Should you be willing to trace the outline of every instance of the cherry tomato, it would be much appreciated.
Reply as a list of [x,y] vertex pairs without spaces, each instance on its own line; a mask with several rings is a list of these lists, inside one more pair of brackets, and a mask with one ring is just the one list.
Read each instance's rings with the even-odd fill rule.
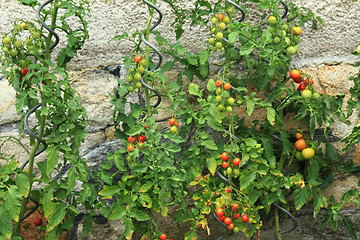
[[217,49],[221,49],[223,46],[221,42],[216,42],[216,44],[215,45]]
[[302,156],[306,159],[312,159],[310,158],[314,157],[315,153],[314,149],[310,148],[304,148],[306,149],[302,150]]
[[230,22],[230,18],[227,16],[225,16],[223,21],[226,25],[227,24]]
[[229,155],[228,157],[227,152],[223,152],[221,155],[221,159],[224,161],[227,161],[229,159]]
[[131,143],[135,143],[136,139],[135,137],[129,136],[128,138],[128,142]]
[[223,21],[224,20],[224,16],[221,12],[220,14],[217,14],[216,17],[218,21]]
[[220,22],[218,26],[220,30],[225,30],[226,26],[227,25],[223,22],[221,22],[221,24]]
[[228,100],[228,104],[232,106],[233,106],[235,101],[234,98],[230,97]]
[[243,222],[247,222],[249,219],[249,217],[245,214],[244,213],[241,217],[241,219]]
[[268,23],[271,24],[275,24],[277,19],[276,18],[275,16],[270,16],[268,19]]
[[295,144],[295,148],[299,151],[301,151],[306,148],[306,143],[304,139],[300,139],[296,141]]
[[215,43],[215,39],[216,38],[213,37],[209,38],[209,43],[210,45],[214,45]]
[[233,165],[235,166],[239,166],[241,162],[240,158],[234,158],[233,161]]
[[296,53],[296,48],[294,46],[290,46],[286,48],[286,51],[291,55],[297,54]]
[[313,99],[319,99],[320,98],[320,94],[318,92],[314,92],[312,96]]
[[28,70],[24,68],[21,70],[21,73],[24,77],[28,72]]
[[226,225],[230,225],[232,222],[231,218],[229,217],[225,217],[224,222]]
[[229,83],[225,83],[224,86],[225,91],[226,90],[230,90],[231,88],[231,84]]
[[225,213],[224,213],[222,209],[217,209],[216,212],[217,216],[220,217],[224,216]]
[[233,230],[234,228],[234,224],[232,223],[230,223],[227,228],[230,230]]
[[232,112],[233,110],[234,109],[230,106],[229,105],[226,109],[226,112]]
[[217,108],[219,111],[225,110],[224,109],[224,105],[223,104],[219,104]]
[[240,213],[238,212],[234,212],[233,215],[234,218],[236,219],[240,218]]
[[303,98],[308,99],[310,99],[312,96],[312,92],[310,90],[304,89],[306,90],[303,90],[301,94]]
[[299,161],[303,161],[306,159],[302,156],[302,152],[300,151],[296,151],[295,155],[295,159],[297,159]]
[[226,219],[225,215],[222,216],[217,218],[221,221],[224,221],[225,217]]
[[306,87],[304,83],[301,83],[299,86],[299,90],[301,91],[305,90]]
[[39,226],[42,224],[42,219],[38,218],[37,217],[34,221],[34,225]]
[[217,80],[216,83],[216,87],[222,87],[222,81]]
[[136,72],[134,76],[134,78],[136,81],[140,81],[142,76],[141,75],[139,72]]
[[238,211],[240,207],[238,203],[233,203],[232,208],[234,211]]
[[[304,82],[305,82],[305,85],[309,85],[309,80],[306,78]],[[314,84],[314,80],[312,79],[310,79],[310,83],[311,85]]]
[[229,167],[229,163],[225,161],[222,162],[222,167],[224,168],[228,168]]
[[293,30],[293,34],[298,35],[300,35],[302,31],[301,27],[297,27],[295,26],[291,29]]
[[218,32],[216,35],[216,39],[218,40],[222,40],[223,38],[223,33],[222,32]]
[[142,135],[138,135],[138,138],[137,136],[138,141],[143,142],[146,140],[146,136],[144,135],[140,136]]
[[164,232],[160,237],[161,240],[166,240],[167,236]]
[[240,174],[240,170],[236,168],[233,170],[233,174],[236,176],[239,176]]
[[177,121],[173,118],[170,118],[169,121],[170,126],[173,126],[176,122]]
[[134,149],[134,145],[133,144],[129,144],[127,147],[128,152],[130,152]]
[[222,101],[222,97],[219,95],[217,95],[215,100],[217,101],[215,102],[221,102]]
[[302,134],[300,133],[296,133],[296,135],[295,135],[298,140],[301,139],[303,139],[304,138]]
[[27,25],[25,22],[22,22],[20,25],[22,29],[26,29]]
[[293,80],[293,81],[297,83],[301,83],[302,82],[301,78],[301,74],[299,70],[294,69],[290,71],[290,76]]
[[4,37],[2,41],[3,43],[3,44],[7,45],[11,43],[11,41],[12,41],[10,37]]
[[275,37],[273,40],[273,41],[275,44],[279,44],[281,40],[279,37]]
[[170,131],[177,134],[178,132],[178,128],[174,125],[170,127]]
[[133,60],[135,63],[140,63],[142,61],[142,57],[140,55],[136,55]]

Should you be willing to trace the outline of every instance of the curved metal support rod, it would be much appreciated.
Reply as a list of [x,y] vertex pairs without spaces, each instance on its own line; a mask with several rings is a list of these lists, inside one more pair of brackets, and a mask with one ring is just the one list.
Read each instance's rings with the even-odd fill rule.
[[28,212],[24,215],[21,221],[21,222],[23,221],[37,210],[40,204],[39,203],[36,199],[33,198],[29,195],[27,198],[31,200],[31,201],[35,203],[35,206]]
[[280,2],[284,7],[284,11],[285,11],[283,15],[282,14],[281,18],[285,18],[287,15],[288,11],[288,7],[286,3],[281,0],[280,1]]
[[[29,110],[29,112],[25,115],[24,122],[24,126],[28,134],[43,144],[43,148],[38,151],[35,153],[35,157],[37,156],[46,150],[47,146],[48,146],[46,142],[41,138],[34,133],[30,128],[28,122],[28,120],[31,114],[35,112],[42,104],[43,103],[40,103],[36,105],[36,106]],[[27,159],[19,168],[23,170],[28,163],[29,161],[29,159]]]
[[[275,203],[272,204],[281,211],[288,215],[293,221],[293,226],[291,228],[281,231],[280,234],[285,234],[290,232],[296,229],[298,225],[298,223],[295,217],[288,211]],[[276,240],[278,239],[275,233],[275,238]]]
[[[145,35],[143,33],[141,36],[142,41],[148,46],[156,52],[159,58],[159,60],[155,67],[150,70],[149,73],[154,72],[155,70],[159,68],[162,62],[162,55],[158,49],[153,45],[145,39]],[[143,76],[140,81],[142,85],[151,91],[156,95],[158,99],[154,106],[153,107],[155,108],[160,105],[161,101],[161,96],[159,92],[157,91],[152,87],[146,83],[144,81]],[[154,30],[160,23],[162,19],[163,15],[159,8],[150,2],[146,0],[143,0],[144,4],[145,3],[156,10],[159,14],[159,18],[157,22],[150,27],[150,31]]]
[[242,9],[243,8],[234,2],[230,0],[226,0],[226,2],[232,5],[238,9],[242,14],[242,16],[240,20],[237,21],[242,22],[245,18],[245,11]]
[[55,42],[50,46],[50,50],[52,50],[59,42],[59,37],[55,32],[55,31],[48,26],[41,18],[40,13],[41,15],[41,10],[48,4],[54,1],[55,0],[47,0],[47,1],[40,5],[40,6],[37,10],[37,18],[41,25],[45,27],[50,33],[51,35],[55,37]]

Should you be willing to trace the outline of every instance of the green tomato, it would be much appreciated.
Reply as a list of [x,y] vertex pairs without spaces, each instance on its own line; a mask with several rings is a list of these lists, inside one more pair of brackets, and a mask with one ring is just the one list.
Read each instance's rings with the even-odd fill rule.
[[219,49],[215,46],[214,46],[211,48],[212,52],[215,52]]
[[317,99],[319,99],[320,98],[320,94],[318,92],[314,92],[312,96],[312,98]]
[[294,46],[296,50],[296,53],[300,52],[299,51],[299,46],[297,45]]
[[217,21],[217,18],[213,17],[212,16],[211,21],[214,25]]
[[223,111],[224,109],[224,105],[223,104],[219,104],[217,108],[219,111]]
[[16,40],[14,44],[14,45],[16,48],[20,48],[22,46],[22,42],[18,40]]
[[209,38],[209,43],[210,45],[214,45],[215,43],[215,39],[216,38],[213,37]]
[[137,69],[137,70],[141,75],[144,71],[144,68],[141,64]]
[[129,92],[133,92],[134,91],[134,87],[130,85],[128,88],[128,90]]
[[285,42],[288,47],[291,43],[291,40],[287,37],[285,37]]
[[234,109],[230,106],[229,106],[227,107],[226,108],[226,112],[232,112],[233,110]]
[[226,25],[227,24],[230,22],[230,18],[227,16],[225,16],[223,21]]
[[223,22],[221,22],[221,24],[220,22],[218,26],[220,30],[225,30],[226,26],[227,25]]
[[140,73],[138,72],[136,72],[134,76],[134,78],[136,81],[140,81],[141,77],[142,77]]
[[10,52],[9,51],[8,47],[3,47],[2,50],[4,53]]
[[303,90],[301,94],[303,98],[308,99],[310,99],[312,96],[312,92],[310,90],[306,89],[304,90]]
[[298,36],[297,35],[294,39],[296,44],[299,44],[301,40],[302,39]]
[[37,31],[33,33],[33,37],[35,38],[39,38],[40,36],[40,32]]
[[126,81],[130,83],[131,81],[132,83],[133,77],[132,79],[131,75],[128,75],[126,79]]
[[135,84],[136,88],[141,88],[142,86],[141,82],[138,82]]
[[279,37],[275,37],[273,41],[274,41],[275,44],[279,44],[281,40]]
[[222,40],[223,38],[223,33],[219,32],[216,34],[216,39],[218,40]]
[[217,42],[215,45],[217,49],[221,49],[223,46],[221,42]]
[[305,161],[305,159],[302,155],[302,152],[300,151],[296,151],[295,156],[295,158],[299,161]]
[[296,53],[296,48],[294,46],[290,46],[286,48],[286,51],[291,55],[297,54]]
[[289,30],[288,29],[288,25],[287,24],[283,24],[283,26],[282,26],[285,31]]
[[11,38],[9,37],[4,37],[2,41],[4,45],[5,44],[7,45],[11,43]]
[[223,101],[222,100],[222,97],[218,95],[216,97],[216,101],[219,102]]
[[272,33],[274,32],[274,28],[270,26],[268,26],[267,30]]
[[17,56],[18,55],[18,51],[16,49],[12,49],[11,48],[10,53],[12,56]]
[[230,167],[229,166],[226,170],[228,175],[232,174],[232,168]]
[[235,176],[239,176],[240,174],[240,170],[236,168],[234,170],[233,168],[233,173]]
[[27,45],[33,44],[32,43],[32,39],[30,38],[26,38],[25,43]]
[[228,104],[232,106],[233,106],[235,101],[234,98],[230,97],[228,100]]
[[270,16],[268,19],[268,23],[271,24],[275,24],[277,20],[275,16]]

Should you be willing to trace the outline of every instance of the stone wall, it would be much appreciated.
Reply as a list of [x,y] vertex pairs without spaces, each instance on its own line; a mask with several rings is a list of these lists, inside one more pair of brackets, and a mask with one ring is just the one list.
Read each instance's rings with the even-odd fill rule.
[[[147,18],[147,7],[141,1],[129,0],[112,0],[110,4],[102,0],[94,0],[88,23],[90,38],[74,60],[70,63],[69,74],[73,85],[82,96],[82,104],[86,108],[89,118],[88,136],[81,150],[82,156],[86,158],[90,167],[94,167],[106,157],[106,152],[112,152],[119,148],[119,143],[113,136],[112,115],[113,107],[109,102],[111,98],[108,93],[114,93],[117,83],[116,77],[124,74],[122,57],[129,53],[129,47],[126,41],[107,43],[114,36],[120,34],[124,31],[131,33],[137,28],[144,26]],[[359,21],[360,3],[349,0],[293,0],[297,5],[307,7],[323,18],[325,25],[313,30],[309,23],[303,27],[302,40],[300,44],[300,53],[293,57],[292,66],[300,68],[314,77],[315,83],[314,87],[319,92],[333,95],[338,94],[345,94],[348,99],[348,89],[352,86],[349,77],[359,71],[351,66],[358,61],[358,57],[351,54],[360,43],[359,34]],[[5,78],[0,76],[0,135],[17,135],[20,117],[15,113],[15,92],[8,84]],[[297,213],[301,226],[286,239],[330,239],[349,239],[346,234],[343,226],[336,232],[329,228],[322,228],[319,223],[313,219],[311,211],[304,210]],[[15,0],[0,0],[0,36],[9,31],[12,23],[17,18],[33,19],[35,15],[33,10],[21,5]],[[195,51],[200,51],[209,35],[208,31],[199,27],[186,27],[186,31],[182,40],[185,45]],[[107,223],[106,227],[100,222],[100,227],[95,229],[87,239],[96,239],[103,238],[114,239],[122,230],[122,225]],[[159,1],[158,6],[164,10],[164,19],[158,29],[167,40],[174,41],[175,37],[170,29],[172,21],[171,12],[166,3]],[[344,186],[355,186],[359,178],[355,176],[346,176],[334,182],[325,192],[330,195],[335,193],[338,199],[345,190]],[[336,121],[332,130],[337,137],[341,138],[350,132],[353,125],[349,126]],[[359,210],[348,208],[348,215],[354,219],[358,237],[360,234],[359,224],[360,215]],[[256,20],[259,15],[259,9],[254,9],[248,3],[249,13],[244,21]],[[271,224],[265,226],[263,239],[273,239]],[[216,239],[225,231],[214,226],[214,235],[210,238],[204,236],[198,239]],[[192,8],[194,0],[180,1],[184,7]],[[9,145],[6,149],[10,155],[19,151],[16,147]],[[360,163],[360,146],[355,152],[356,161]],[[352,116],[352,124],[358,124],[358,113]],[[163,121],[168,117],[166,113],[163,113],[156,118]],[[163,225],[163,230],[172,228],[172,222]],[[285,219],[284,229],[290,224]],[[232,239],[240,239],[236,234]],[[29,139],[24,138],[24,144]],[[24,157],[19,153],[19,158]],[[342,145],[337,148],[341,149]]]

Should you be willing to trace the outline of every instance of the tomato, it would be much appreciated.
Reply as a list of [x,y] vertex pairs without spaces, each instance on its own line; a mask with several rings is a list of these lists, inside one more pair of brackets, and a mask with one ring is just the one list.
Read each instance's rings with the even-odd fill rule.
[[231,218],[229,217],[225,217],[224,222],[226,225],[230,225],[232,222]]
[[274,32],[274,28],[270,26],[268,26],[267,30],[272,33]]
[[160,237],[161,240],[166,240],[167,236],[164,232]]
[[221,49],[223,46],[221,42],[216,42],[216,44],[215,45],[217,49]]
[[211,21],[214,25],[217,21],[217,18],[213,17],[212,16]]
[[22,46],[22,42],[18,40],[16,41],[15,41],[14,45],[16,48],[20,48]]
[[245,214],[244,213],[241,217],[241,219],[243,222],[247,222],[249,219],[249,217]]
[[[304,82],[305,82],[305,85],[309,85],[309,80],[306,78]],[[314,84],[314,80],[312,79],[310,79],[310,83],[311,85]]]
[[222,162],[222,167],[224,168],[228,168],[229,167],[229,163],[225,161]]
[[227,161],[229,159],[229,155],[228,157],[227,152],[223,152],[221,155],[221,159],[224,161]]
[[314,92],[312,96],[312,98],[317,99],[319,99],[320,98],[320,94],[318,92]]
[[239,166],[241,161],[240,158],[234,158],[233,161],[233,165],[235,166]]
[[236,219],[240,218],[240,213],[238,212],[234,212],[233,215],[234,218]]
[[232,174],[232,168],[230,167],[227,168],[227,173],[228,175]]
[[216,39],[218,40],[222,40],[223,38],[223,33],[219,32],[216,34]]
[[224,105],[223,104],[219,104],[217,108],[219,111],[225,110],[224,109]]
[[26,29],[27,25],[25,22],[22,22],[20,25],[22,29]]
[[215,43],[215,39],[216,38],[212,37],[210,38],[209,39],[209,44],[214,45]]
[[273,40],[273,41],[275,44],[279,44],[281,40],[279,37],[275,37]]
[[306,148],[306,143],[304,139],[300,139],[296,141],[295,144],[295,148],[299,151],[301,151]]
[[287,46],[288,46],[292,43],[291,42],[290,38],[286,37],[284,38],[286,39],[284,39]]
[[141,75],[144,71],[144,66],[141,65],[141,67],[140,65],[137,69],[137,73],[138,71]]
[[220,22],[218,26],[220,30],[225,30],[226,26],[227,25],[223,22],[221,22],[221,24]]
[[226,190],[227,193],[230,193],[231,192],[231,188],[229,186]]
[[225,215],[222,216],[217,218],[221,221],[224,221],[225,217],[226,219]]
[[304,89],[306,90],[303,90],[301,94],[303,98],[308,99],[310,99],[312,96],[312,92],[310,90]]
[[306,149],[302,150],[302,156],[306,159],[312,159],[310,158],[314,157],[315,153],[314,149],[310,148],[304,148]]
[[139,72],[136,72],[134,76],[134,78],[136,81],[140,81],[142,76],[141,75]]
[[140,63],[142,60],[142,56],[138,55],[135,55],[134,59],[132,60],[136,63]]
[[268,23],[271,24],[275,24],[277,20],[275,16],[270,16],[268,19]]
[[171,125],[170,131],[177,134],[178,133],[178,129],[174,124],[172,127]]
[[138,135],[138,138],[137,136],[138,141],[143,142],[146,140],[146,136],[144,135],[140,136],[142,135]]
[[129,86],[128,89],[129,92],[133,92],[134,91],[134,87],[133,86]]
[[4,37],[2,41],[3,43],[3,44],[7,45],[11,43],[11,38],[9,37]]
[[234,211],[238,211],[240,207],[238,203],[233,203],[232,208]]
[[306,159],[302,156],[302,152],[300,151],[296,151],[295,156],[295,158],[299,161],[303,161]]
[[230,97],[228,100],[228,104],[232,106],[233,106],[235,101],[234,98]]
[[34,221],[34,225],[39,226],[42,224],[42,219],[38,218],[37,217]]
[[226,90],[230,90],[231,88],[231,84],[229,83],[225,83],[224,86],[225,91]]
[[296,48],[294,46],[290,46],[286,48],[286,51],[291,55],[297,54],[296,53]]
[[223,21],[224,20],[224,16],[221,12],[220,14],[217,14],[216,17],[218,21]]
[[128,138],[128,142],[131,143],[135,143],[136,139],[135,137],[129,136]]
[[232,230],[234,228],[234,224],[232,223],[230,224],[229,224],[227,228],[230,230]]
[[233,110],[234,109],[230,106],[229,105],[226,109],[226,112],[232,112]]
[[18,51],[15,49],[10,49],[10,54],[15,57],[16,56],[18,55]]
[[126,77],[126,81],[129,83],[132,82],[133,78],[132,79],[131,75],[129,75]]
[[240,174],[240,170],[236,168],[233,170],[233,174],[236,176],[239,176]]
[[136,82],[135,87],[137,88],[141,88],[142,86],[141,82]]
[[215,83],[216,85],[216,87],[222,87],[222,81],[217,80]]
[[240,231],[241,230],[237,227],[236,226],[233,230],[234,233],[236,233]]
[[299,90],[301,91],[305,90],[306,87],[304,83],[300,83],[302,84],[299,84]]
[[304,138],[302,134],[300,133],[296,133],[296,135],[295,135],[298,140],[301,139],[303,139]]
[[[216,91],[216,95],[220,95],[222,93],[222,89],[221,88],[217,88]],[[221,86],[220,85],[220,87],[221,87]]]
[[179,127],[179,123],[176,121],[175,123],[176,127]]
[[169,121],[170,126],[173,126],[176,122],[177,121],[173,118],[170,118]]
[[134,149],[134,145],[133,144],[129,144],[127,147],[128,152],[130,152]]
[[290,71],[290,76],[293,80],[293,81],[297,83],[301,83],[302,82],[301,78],[301,74],[299,70],[294,69]]
[[230,18],[227,16],[225,16],[223,21],[226,25],[227,24],[230,22]]
[[217,209],[216,212],[217,216],[220,217],[224,216],[225,213],[224,213],[222,209]]
[[302,31],[301,27],[296,27],[296,26],[292,28],[293,32],[293,34],[298,35],[300,35]]
[[25,76],[28,72],[28,70],[24,68],[21,70],[21,75]]

